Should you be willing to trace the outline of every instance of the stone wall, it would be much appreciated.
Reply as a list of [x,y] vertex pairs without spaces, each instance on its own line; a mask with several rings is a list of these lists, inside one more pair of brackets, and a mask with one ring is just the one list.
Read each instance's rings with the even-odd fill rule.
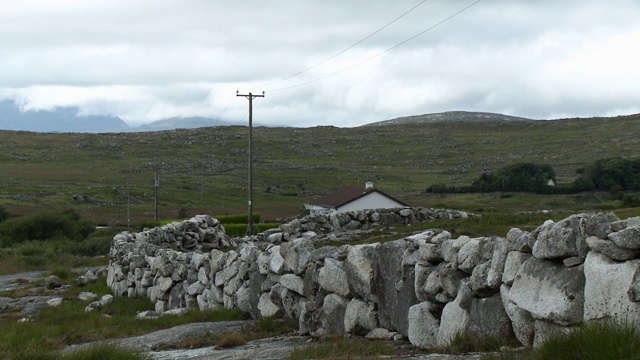
[[[144,296],[152,300],[158,313],[187,308],[209,309],[219,307],[238,308],[251,313],[253,317],[284,316],[299,320],[299,333],[315,335],[352,333],[384,338],[405,337],[416,346],[426,348],[444,345],[460,331],[479,336],[514,334],[524,345],[535,346],[552,334],[567,332],[584,321],[606,319],[640,325],[640,217],[621,220],[611,213],[576,214],[558,222],[547,221],[532,232],[512,228],[505,237],[454,237],[444,230],[429,230],[393,242],[314,248],[314,242],[328,226],[346,232],[355,218],[363,228],[382,221],[374,211],[346,215],[348,219],[297,220],[252,239],[228,239],[217,222],[207,216],[200,216],[183,223],[135,234],[122,233],[114,238],[107,282],[115,295]],[[404,216],[397,213],[400,209],[393,212],[402,223],[426,214],[455,217],[463,217],[465,213],[405,208]],[[189,247],[178,245],[176,228],[188,229],[197,245]],[[212,237],[220,243],[238,243],[237,249],[226,252],[202,246]],[[163,246],[150,234],[169,233],[176,239]]]

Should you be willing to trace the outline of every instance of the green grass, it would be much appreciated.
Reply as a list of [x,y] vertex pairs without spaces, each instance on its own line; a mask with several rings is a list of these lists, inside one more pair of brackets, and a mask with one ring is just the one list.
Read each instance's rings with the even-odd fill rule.
[[148,299],[136,298],[116,297],[113,303],[99,310],[88,313],[83,312],[89,302],[77,300],[78,293],[82,291],[93,291],[99,296],[110,293],[110,289],[106,286],[106,282],[104,277],[97,282],[83,287],[73,287],[61,294],[65,301],[58,307],[46,307],[30,321],[18,323],[15,318],[7,317],[0,318],[0,359],[30,355],[29,351],[36,349],[46,352],[61,350],[64,346],[112,338],[140,335],[161,329],[183,324],[206,321],[224,321],[249,319],[249,315],[236,310],[190,311],[179,317],[172,316],[149,320],[136,319],[135,315],[141,311],[153,309],[153,305]]
[[[426,188],[439,182],[451,186],[466,185],[483,172],[495,170],[516,162],[548,163],[555,169],[559,184],[571,183],[577,176],[575,170],[597,159],[619,156],[634,157],[640,148],[638,116],[605,119],[601,118],[503,123],[491,122],[468,123],[457,122],[350,128],[318,127],[302,129],[294,128],[255,128],[254,133],[254,210],[262,215],[266,222],[297,215],[303,203],[344,185],[361,185],[371,179],[380,189],[414,206],[430,206],[430,198],[423,193]],[[143,133],[103,134],[45,134],[22,132],[0,131],[0,202],[14,215],[30,214],[44,207],[59,208],[71,206],[100,225],[137,223],[154,218],[153,178],[157,169],[161,182],[159,193],[159,219],[174,219],[183,207],[190,216],[200,213],[221,215],[245,212],[247,196],[246,157],[246,127],[230,126]],[[500,202],[514,211],[531,209],[535,205],[524,201]],[[73,201],[74,194],[83,195],[92,201],[81,203]],[[616,147],[603,142],[601,138],[615,139]],[[455,207],[455,200],[445,199],[445,207]],[[478,202],[479,208],[491,206]]]
[[572,360],[577,359],[598,360],[621,359],[640,359],[640,337],[634,326],[593,321],[582,325],[567,335],[559,336],[549,339],[537,348],[515,353],[505,353],[498,356],[489,356],[485,359],[493,359],[508,360],[512,359],[535,360]]

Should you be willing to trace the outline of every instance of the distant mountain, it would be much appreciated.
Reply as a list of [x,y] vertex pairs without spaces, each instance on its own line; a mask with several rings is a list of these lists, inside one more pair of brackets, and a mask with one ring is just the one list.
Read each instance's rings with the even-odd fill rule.
[[452,111],[446,112],[402,117],[368,124],[362,126],[381,126],[403,124],[429,123],[442,122],[469,122],[492,121],[518,121],[533,120],[527,118],[517,117],[506,115],[493,113],[479,112]]
[[245,125],[247,124],[230,122],[201,117],[174,117],[172,118],[164,119],[141,125],[136,127],[132,127],[129,131],[141,132],[146,131],[160,131],[176,129],[180,128],[185,129],[189,129],[205,127],[218,126]]
[[75,107],[67,107],[57,108],[47,111],[28,111],[22,112],[19,107],[11,100],[0,100],[0,129],[7,130],[43,132],[103,132],[126,131],[130,128],[124,121],[115,116],[99,116],[95,115],[83,116],[78,114],[79,110]]

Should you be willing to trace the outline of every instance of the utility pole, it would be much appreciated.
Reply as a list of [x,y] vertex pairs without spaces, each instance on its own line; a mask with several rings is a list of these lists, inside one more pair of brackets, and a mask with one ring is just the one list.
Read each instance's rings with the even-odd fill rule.
[[154,206],[155,210],[154,217],[154,221],[158,222],[158,194],[159,182],[158,173],[156,169],[155,173],[154,182]]
[[130,228],[130,190],[129,181],[127,181],[127,228]]
[[244,97],[249,100],[249,118],[248,135],[249,139],[248,156],[248,222],[247,233],[249,236],[253,235],[253,220],[252,216],[253,208],[252,198],[253,194],[253,177],[252,154],[252,102],[254,98],[259,97],[264,97],[264,90],[262,95],[255,95],[250,92],[247,94],[239,94],[239,90],[235,95]]

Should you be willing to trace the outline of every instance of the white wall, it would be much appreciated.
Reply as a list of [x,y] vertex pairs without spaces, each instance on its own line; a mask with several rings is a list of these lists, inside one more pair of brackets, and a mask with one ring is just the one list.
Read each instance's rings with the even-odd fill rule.
[[337,210],[340,212],[344,212],[351,211],[368,209],[387,208],[392,208],[403,207],[405,206],[377,192],[371,192],[366,195],[340,207]]

